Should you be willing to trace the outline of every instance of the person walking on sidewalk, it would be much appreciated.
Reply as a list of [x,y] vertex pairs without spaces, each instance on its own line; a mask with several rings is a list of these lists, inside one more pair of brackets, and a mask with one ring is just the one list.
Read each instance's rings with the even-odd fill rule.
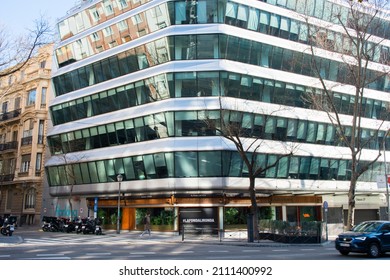
[[143,220],[144,226],[144,230],[140,236],[142,237],[145,233],[148,233],[150,238],[151,234],[151,225],[150,214],[148,211]]

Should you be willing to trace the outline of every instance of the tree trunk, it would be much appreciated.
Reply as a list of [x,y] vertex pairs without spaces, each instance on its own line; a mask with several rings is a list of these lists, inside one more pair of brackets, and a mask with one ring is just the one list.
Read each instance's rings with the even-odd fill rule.
[[350,230],[354,225],[354,221],[355,203],[355,199],[356,181],[357,183],[356,175],[354,171],[352,171],[352,175],[350,183],[350,186],[348,194],[348,205],[347,224],[347,230]]
[[249,177],[250,183],[249,189],[250,195],[251,205],[250,210],[250,214],[251,214],[253,218],[251,222],[252,222],[253,234],[254,239],[257,240],[259,239],[258,219],[257,203],[256,196],[255,181],[255,177],[251,176]]

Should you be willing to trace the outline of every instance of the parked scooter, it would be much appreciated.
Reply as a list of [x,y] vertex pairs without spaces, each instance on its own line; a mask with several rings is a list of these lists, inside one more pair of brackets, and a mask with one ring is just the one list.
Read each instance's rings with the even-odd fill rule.
[[63,227],[64,229],[63,231],[67,233],[70,233],[76,230],[76,225],[75,221],[71,221],[70,219],[66,219],[65,218],[64,223]]
[[102,223],[100,219],[99,218],[95,218],[95,232],[93,232],[97,235],[102,235],[102,229],[101,225]]
[[12,235],[15,230],[15,229],[17,218],[16,216],[12,216],[5,218],[1,226],[0,233],[6,236],[12,236]]
[[45,232],[49,232],[58,231],[58,226],[55,225],[57,218],[58,217],[54,217],[44,216],[42,220],[43,221],[42,230]]
[[85,223],[86,219],[81,219],[83,218],[78,217],[77,221],[76,219],[74,223],[75,227],[75,232],[78,234],[82,232],[83,232],[83,228],[82,228]]
[[82,226],[82,230],[83,234],[95,233],[95,221],[89,217],[88,217],[85,222]]
[[92,234],[101,235],[102,233],[101,220],[98,218],[93,219],[89,217],[85,219],[82,225],[82,230],[83,234]]

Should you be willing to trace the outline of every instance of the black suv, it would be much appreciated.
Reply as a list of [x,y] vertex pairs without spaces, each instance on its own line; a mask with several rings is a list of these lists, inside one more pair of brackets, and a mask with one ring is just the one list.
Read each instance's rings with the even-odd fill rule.
[[359,224],[352,228],[352,230],[338,235],[335,241],[335,246],[338,251],[343,255],[347,255],[351,252],[362,253],[366,253],[370,257],[374,258],[378,257],[386,252],[390,251],[390,221],[377,221],[366,221]]

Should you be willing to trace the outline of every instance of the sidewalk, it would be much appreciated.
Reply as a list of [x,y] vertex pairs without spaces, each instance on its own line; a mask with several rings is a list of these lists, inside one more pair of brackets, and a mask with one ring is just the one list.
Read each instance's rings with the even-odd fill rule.
[[[115,230],[104,230],[103,235],[114,237],[125,237],[126,240],[132,242],[159,242],[166,243],[170,242],[177,243],[200,243],[204,244],[206,243],[215,245],[219,244],[224,245],[245,246],[250,247],[277,247],[300,246],[326,246],[331,244],[335,237],[329,237],[327,241],[320,243],[306,243],[300,244],[282,243],[269,240],[260,240],[252,242],[248,242],[247,239],[242,236],[239,238],[231,236],[221,239],[215,236],[201,235],[203,236],[193,236],[189,235],[184,237],[184,238],[176,233],[168,232],[152,232],[150,237],[146,234],[140,238],[141,231],[132,231],[122,230],[118,235]],[[6,236],[0,235],[0,246],[15,245],[22,244],[24,241],[22,235],[27,232],[36,232],[41,231],[41,227],[38,225],[30,226],[26,225],[21,227],[16,228],[14,234],[11,236]],[[76,233],[68,233],[72,235]]]

